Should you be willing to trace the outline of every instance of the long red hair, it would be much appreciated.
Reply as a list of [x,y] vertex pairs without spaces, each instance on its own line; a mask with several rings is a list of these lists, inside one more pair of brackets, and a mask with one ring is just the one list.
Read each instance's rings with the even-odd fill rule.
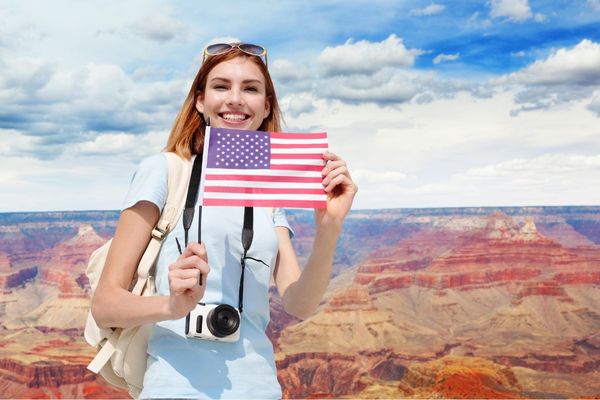
[[233,49],[225,54],[215,55],[207,57],[195,77],[188,94],[175,120],[165,148],[166,152],[174,152],[188,160],[192,155],[201,153],[203,148],[206,123],[203,115],[196,108],[196,103],[199,95],[205,91],[207,78],[211,70],[222,62],[231,60],[238,57],[244,57],[257,65],[265,78],[266,95],[270,105],[269,115],[263,121],[259,129],[263,131],[281,131],[281,115],[274,86],[268,70],[266,66],[259,57],[246,54],[237,48]]

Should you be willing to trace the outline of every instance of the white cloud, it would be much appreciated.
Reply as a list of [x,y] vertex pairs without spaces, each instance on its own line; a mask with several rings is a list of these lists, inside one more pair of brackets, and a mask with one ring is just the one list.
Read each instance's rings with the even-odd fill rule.
[[298,64],[286,59],[277,59],[269,63],[269,69],[273,78],[284,84],[299,81],[304,81],[310,79],[311,75],[309,70],[306,66]]
[[367,169],[358,169],[354,170],[351,170],[351,175],[356,182],[360,184],[402,184],[406,182],[415,180],[415,177],[411,177],[404,173],[399,171],[375,171]]
[[446,6],[435,3],[433,3],[422,9],[412,9],[409,14],[411,15],[418,16],[429,16],[433,15],[438,14],[445,10]]
[[457,60],[460,56],[460,53],[457,53],[453,54],[440,54],[436,56],[433,60],[433,64],[438,64],[442,62],[449,61],[453,61]]
[[389,68],[377,72],[372,75],[358,75],[338,76],[320,80],[317,86],[317,93],[321,98],[337,99],[350,102],[402,103],[410,100],[421,91],[422,79],[420,74],[402,70],[394,70]]
[[181,35],[185,32],[185,24],[178,20],[168,15],[160,14],[155,14],[147,16],[133,24],[132,27],[133,31],[142,36],[150,40],[161,42],[169,41]]
[[529,5],[528,0],[491,0],[490,5],[491,8],[490,13],[491,18],[497,18],[504,17],[515,22],[524,22],[532,17],[532,13]]
[[599,117],[600,117],[600,93],[596,93],[594,97],[592,99],[590,103],[587,107],[587,109],[594,113]]
[[355,42],[351,40],[346,41],[343,45],[332,47],[326,47],[321,53],[318,58],[318,62],[321,66],[325,75],[331,76],[335,75],[352,74],[367,74],[376,72],[386,67],[410,67],[414,65],[415,59],[418,55],[423,54],[423,51],[418,49],[407,49],[402,40],[393,33],[384,40],[380,42],[370,42],[366,40]]
[[279,103],[281,108],[284,115],[289,115],[295,117],[303,113],[307,113],[315,110],[314,99],[311,93],[307,92],[303,92],[301,93],[295,93],[291,95],[281,97]]
[[74,145],[69,153],[74,156],[80,156],[103,155],[109,156],[126,155],[130,158],[138,158],[150,155],[159,152],[166,143],[166,139],[168,136],[168,132],[151,132],[143,135],[134,135],[122,133],[110,134],[104,134],[94,137],[92,140],[80,143]]
[[592,173],[596,175],[600,174],[600,155],[589,156],[574,154],[546,154],[532,159],[516,159],[504,161],[500,163],[471,169],[467,170],[463,177],[466,179],[503,179],[509,176],[514,184],[531,186],[535,186],[549,183],[553,181],[562,182],[582,174]]
[[593,85],[600,84],[600,44],[584,39],[574,47],[569,49],[563,48],[557,50],[551,54],[544,60],[539,60],[521,70],[494,81],[501,84],[510,83],[555,85],[556,84],[572,84]]

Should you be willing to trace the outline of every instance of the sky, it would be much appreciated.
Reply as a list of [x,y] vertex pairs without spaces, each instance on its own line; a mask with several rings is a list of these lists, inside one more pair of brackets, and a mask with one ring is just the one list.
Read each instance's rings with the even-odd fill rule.
[[437,1],[350,0],[221,2],[136,0],[126,1],[0,1],[0,211],[119,210],[136,167],[141,160],[162,150],[173,122],[201,62],[202,50],[208,43],[240,41],[264,45],[284,117],[284,130],[296,132],[328,131],[331,151],[344,158],[359,189],[353,209],[489,206],[600,205],[600,0],[537,1],[533,0]]

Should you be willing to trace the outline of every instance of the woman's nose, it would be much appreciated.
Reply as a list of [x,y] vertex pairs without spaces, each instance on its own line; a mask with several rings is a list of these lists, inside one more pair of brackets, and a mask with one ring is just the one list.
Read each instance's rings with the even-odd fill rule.
[[229,91],[228,102],[228,104],[237,105],[243,105],[243,98],[241,90],[234,88]]

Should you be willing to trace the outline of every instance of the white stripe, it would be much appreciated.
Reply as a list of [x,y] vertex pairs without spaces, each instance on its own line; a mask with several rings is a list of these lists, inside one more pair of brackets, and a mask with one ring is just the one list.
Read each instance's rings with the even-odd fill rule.
[[264,182],[246,181],[224,180],[209,180],[211,179],[205,181],[205,186],[208,187],[214,186],[237,187],[267,188],[290,188],[313,189],[323,189],[323,185],[321,183],[285,182]]
[[[273,159],[270,164],[279,165],[284,165],[288,164],[293,165],[309,165],[324,166],[326,162],[322,159]],[[237,173],[239,167],[235,167],[230,169],[229,170],[229,174]],[[268,171],[268,169],[247,169],[250,171],[257,171],[264,170]],[[207,168],[211,169],[214,167],[209,167]]]
[[310,177],[321,177],[320,171],[305,171],[283,170],[236,170],[226,169],[208,168],[206,172],[207,174],[228,175],[247,175],[270,176],[287,176]]
[[227,193],[205,192],[203,197],[206,199],[231,199],[276,200],[288,200],[293,198],[293,200],[315,200],[319,201],[327,199],[326,194],[313,195],[309,194],[266,194],[244,193]]
[[283,164],[298,165],[316,165],[323,166],[325,165],[325,161],[321,159],[272,159],[270,164],[279,165]]
[[327,150],[324,148],[305,148],[307,149],[299,148],[292,148],[287,149],[277,148],[271,148],[271,153],[274,154],[321,154],[325,152]]
[[311,139],[313,140],[305,139],[287,139],[271,138],[271,143],[276,144],[328,144],[327,139]]

